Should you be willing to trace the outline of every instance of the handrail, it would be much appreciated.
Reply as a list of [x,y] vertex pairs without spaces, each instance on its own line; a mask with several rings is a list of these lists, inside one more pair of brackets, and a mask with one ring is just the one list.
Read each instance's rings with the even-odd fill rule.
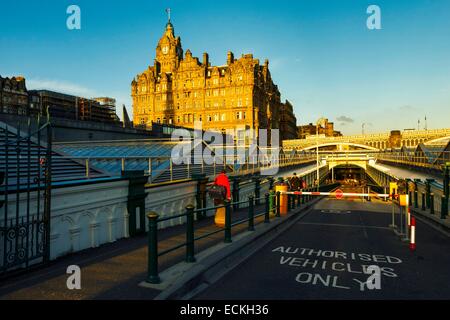
[[[148,267],[147,282],[155,284],[160,282],[158,271],[158,257],[162,256],[169,253],[184,247],[186,248],[186,257],[185,261],[189,263],[195,262],[195,242],[221,232],[224,232],[224,242],[228,243],[232,241],[231,231],[233,227],[247,222],[248,226],[247,230],[250,232],[255,230],[254,225],[254,219],[260,217],[264,216],[264,223],[270,223],[270,212],[275,213],[275,218],[280,218],[281,202],[281,193],[271,190],[270,193],[266,193],[264,197],[255,198],[254,196],[250,196],[247,200],[232,202],[226,199],[224,204],[205,208],[199,208],[195,209],[192,205],[186,206],[186,212],[169,217],[161,218],[154,212],[150,212],[147,216],[149,223]],[[186,217],[186,241],[159,252],[158,251],[157,225],[161,222],[181,217]],[[194,218],[194,214],[216,209],[225,207],[225,226],[220,228],[195,237]],[[287,212],[295,209],[297,201],[297,206],[301,206],[312,199],[309,195],[301,196],[285,195],[284,201],[287,201]],[[248,217],[231,222],[231,210],[234,205],[238,205],[244,203],[248,203]],[[255,203],[264,206],[264,211],[255,215]],[[337,183],[323,186],[320,188],[334,188]],[[264,203],[259,202],[264,199]]]

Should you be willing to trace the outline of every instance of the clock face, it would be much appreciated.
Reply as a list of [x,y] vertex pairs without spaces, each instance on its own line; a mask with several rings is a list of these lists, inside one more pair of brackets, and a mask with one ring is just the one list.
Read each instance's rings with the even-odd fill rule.
[[169,47],[168,46],[164,46],[162,49],[162,53],[165,54],[167,54],[169,50]]

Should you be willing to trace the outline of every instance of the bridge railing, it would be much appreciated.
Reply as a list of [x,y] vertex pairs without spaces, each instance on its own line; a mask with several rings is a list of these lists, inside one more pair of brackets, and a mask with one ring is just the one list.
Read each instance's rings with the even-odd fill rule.
[[316,160],[316,156],[310,152],[305,154],[287,155],[281,154],[277,157],[251,157],[247,156],[243,159],[237,156],[224,156],[223,159],[212,157],[212,163],[206,163],[202,158],[199,164],[194,161],[187,161],[183,164],[175,164],[171,156],[157,156],[153,157],[145,156],[128,156],[124,157],[104,156],[64,156],[59,159],[70,159],[84,165],[84,178],[88,179],[92,177],[93,168],[111,175],[117,175],[126,170],[143,170],[145,175],[147,175],[149,184],[164,182],[173,182],[187,179],[191,179],[197,174],[202,174],[208,176],[216,176],[221,170],[225,169],[230,173],[234,175],[239,175],[256,174],[264,170],[273,170],[311,163]]
[[410,153],[400,152],[393,151],[395,152],[385,152],[375,153],[371,154],[378,160],[388,163],[399,164],[405,166],[412,167],[416,167],[428,169],[438,170],[440,171],[446,163],[450,161],[450,151],[431,151]]

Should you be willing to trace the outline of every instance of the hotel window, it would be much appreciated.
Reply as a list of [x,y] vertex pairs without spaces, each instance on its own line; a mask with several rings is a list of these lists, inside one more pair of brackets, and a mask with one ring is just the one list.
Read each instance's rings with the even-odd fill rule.
[[219,90],[214,90],[214,95],[216,98],[219,94]]
[[221,121],[226,121],[226,114],[224,113],[222,113],[221,117]]
[[219,82],[217,78],[213,80],[213,84],[216,85],[218,85]]
[[180,119],[181,120],[179,115],[178,117],[177,115],[177,123],[180,123]]
[[242,107],[242,99],[238,99],[237,105],[238,107]]
[[219,114],[214,114],[214,121],[219,121]]
[[210,123],[212,120],[212,119],[211,115],[208,115],[207,118]]

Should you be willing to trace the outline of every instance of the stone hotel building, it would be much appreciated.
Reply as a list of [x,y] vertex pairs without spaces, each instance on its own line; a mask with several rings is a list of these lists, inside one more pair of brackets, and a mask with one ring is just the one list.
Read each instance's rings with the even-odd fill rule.
[[[183,52],[180,36],[175,36],[173,24],[169,21],[164,32],[156,48],[156,57],[154,64],[136,76],[131,85],[131,92],[133,104],[133,121],[135,125],[143,125],[150,126],[154,123],[166,123],[190,128],[194,127],[194,121],[202,121],[203,129],[223,132],[227,129],[233,129],[238,136],[241,129],[281,129],[281,119],[288,119],[294,123],[288,125],[284,123],[283,128],[296,128],[296,120],[291,108],[282,108],[279,89],[272,80],[267,59],[263,65],[250,54],[242,55],[240,59],[235,58],[232,52],[228,52],[226,65],[218,66],[211,66],[208,55],[204,52],[202,61],[192,55],[190,50]],[[280,132],[282,139],[296,138],[289,129],[286,133]],[[282,118],[281,113],[284,109],[291,114]]]

